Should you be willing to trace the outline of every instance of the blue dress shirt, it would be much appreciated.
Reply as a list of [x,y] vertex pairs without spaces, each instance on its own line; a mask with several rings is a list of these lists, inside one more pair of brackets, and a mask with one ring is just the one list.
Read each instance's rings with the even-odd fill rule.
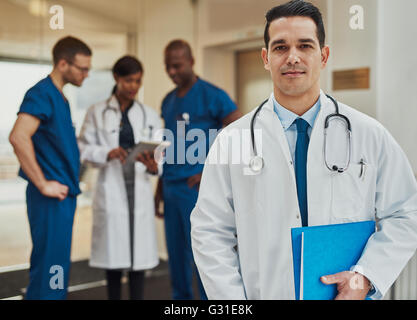
[[289,147],[292,159],[295,165],[295,153],[297,137],[297,128],[295,122],[296,119],[300,117],[309,123],[309,127],[307,131],[309,137],[311,136],[311,132],[314,125],[315,120],[320,110],[321,105],[320,103],[320,99],[318,99],[314,106],[304,113],[301,117],[280,105],[276,100],[273,96],[274,110],[278,117],[283,127]]

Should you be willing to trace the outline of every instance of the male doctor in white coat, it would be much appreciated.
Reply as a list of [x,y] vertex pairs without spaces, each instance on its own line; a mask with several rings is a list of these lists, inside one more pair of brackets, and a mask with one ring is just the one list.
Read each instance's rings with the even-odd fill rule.
[[[336,299],[381,299],[415,252],[417,245],[417,185],[410,165],[403,151],[385,128],[375,120],[339,102],[339,112],[350,120],[352,149],[348,169],[342,174],[327,168],[323,151],[325,118],[335,112],[335,104],[320,90],[319,79],[321,70],[325,68],[329,55],[329,47],[324,45],[324,27],[319,10],[310,3],[302,1],[293,1],[271,9],[266,15],[265,46],[261,53],[265,67],[271,74],[274,90],[270,97],[256,117],[255,130],[262,132],[256,136],[257,152],[262,155],[265,165],[259,174],[248,175],[248,161],[235,162],[236,139],[230,140],[231,132],[249,130],[255,110],[233,123],[221,132],[212,146],[203,173],[198,201],[191,215],[193,254],[209,299],[295,299],[291,237],[291,228],[371,220],[377,220],[377,230],[368,241],[360,259],[350,270],[331,275],[323,275],[321,281],[326,284],[337,284],[338,292]],[[328,132],[326,158],[330,165],[346,166],[346,154],[349,147],[344,122],[334,121],[334,130]],[[219,158],[227,161],[212,161]]]

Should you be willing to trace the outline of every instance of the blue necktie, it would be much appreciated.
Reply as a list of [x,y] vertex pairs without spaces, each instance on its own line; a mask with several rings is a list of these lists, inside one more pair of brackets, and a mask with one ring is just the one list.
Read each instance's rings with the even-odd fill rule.
[[308,226],[308,219],[307,196],[307,157],[309,141],[309,137],[307,131],[309,125],[303,118],[298,118],[295,122],[297,126],[297,138],[295,154],[295,172],[297,188],[298,199],[302,222],[302,226]]

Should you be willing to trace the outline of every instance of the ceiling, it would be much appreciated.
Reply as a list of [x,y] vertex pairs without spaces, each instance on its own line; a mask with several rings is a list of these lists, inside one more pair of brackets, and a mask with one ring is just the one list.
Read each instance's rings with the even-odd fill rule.
[[[136,16],[138,12],[138,0],[118,0],[116,5],[114,0],[0,0],[0,57],[7,58],[26,59],[38,61],[51,59],[51,48],[58,39],[68,35],[79,37],[92,47],[94,53],[93,58],[94,67],[107,68],[115,58],[127,52],[129,38],[136,33]],[[51,15],[48,10],[51,5],[61,5],[64,9],[64,16],[65,26],[63,30],[52,30],[49,23]]]
[[108,18],[114,20],[131,25],[131,26],[135,26],[137,22],[138,10],[138,2],[142,0],[87,0],[60,0],[53,3],[60,2],[64,5],[67,4],[71,6],[98,14]]

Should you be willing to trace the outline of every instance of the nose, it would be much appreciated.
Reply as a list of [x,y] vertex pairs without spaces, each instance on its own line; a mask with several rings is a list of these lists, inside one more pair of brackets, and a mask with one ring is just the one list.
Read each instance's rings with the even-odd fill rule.
[[175,75],[175,69],[172,67],[167,67],[167,72],[170,77],[171,77]]
[[292,48],[289,53],[287,60],[287,64],[290,65],[294,65],[300,63],[300,58],[296,49],[297,48]]
[[138,89],[139,91],[140,85],[140,84],[135,83],[131,85],[129,89],[129,91],[133,91],[137,93]]

